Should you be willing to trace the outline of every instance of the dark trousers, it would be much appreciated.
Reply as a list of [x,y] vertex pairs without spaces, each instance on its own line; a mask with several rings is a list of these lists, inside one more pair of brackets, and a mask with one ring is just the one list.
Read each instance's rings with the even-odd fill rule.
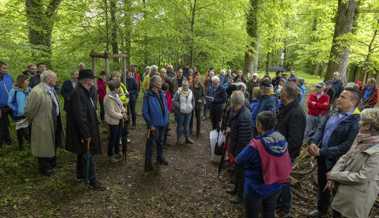
[[110,157],[114,155],[115,154],[119,154],[119,147],[121,134],[121,130],[120,125],[109,125],[110,129],[110,134],[108,146],[108,156]]
[[210,115],[212,125],[212,129],[216,129],[219,130],[220,128],[220,123],[222,118],[223,110],[224,109],[220,108],[216,107],[217,108],[211,108]]
[[154,145],[158,146],[157,147],[157,159],[158,161],[163,159],[163,143],[166,130],[165,129],[167,128],[163,127],[157,127],[154,132],[151,132],[150,135],[149,139],[147,140],[145,152],[145,160],[147,161],[151,161],[152,159],[152,150]]
[[[196,106],[191,119],[191,124],[196,118],[196,136],[198,137],[200,136],[201,120],[201,114],[202,116],[201,109],[201,104],[200,106]],[[192,130],[192,127],[191,128]]]
[[40,173],[44,175],[48,175],[51,171],[53,169],[56,167],[56,157],[38,157],[38,161],[39,169]]
[[1,112],[0,125],[0,147],[1,147],[3,143],[8,143],[11,141],[9,129],[9,116],[8,108],[0,108]]
[[28,142],[30,142],[30,128],[28,127],[24,128],[23,128],[16,130],[16,132],[19,148],[20,150],[23,149],[24,141],[25,140]]
[[242,166],[236,166],[234,170],[235,183],[235,187],[236,193],[241,199],[243,198],[244,184],[244,167]]
[[260,217],[259,214],[261,213],[263,218],[274,218],[275,216],[275,211],[277,199],[280,192],[279,191],[270,195],[265,198],[246,198],[245,201],[245,207],[246,217],[249,218],[256,218]]
[[[86,175],[86,161],[84,157],[85,156],[83,152],[82,154],[78,154],[77,157],[76,173],[77,179],[85,179]],[[89,176],[89,183],[91,184],[95,184],[96,182],[96,178],[95,163],[92,157],[87,161],[91,162],[89,164],[89,172],[88,170]]]
[[318,164],[318,172],[317,170],[318,176],[318,211],[323,214],[326,214],[328,211],[330,205],[331,195],[330,191],[326,190],[324,192],[324,189],[327,183],[327,179],[326,175],[328,171],[328,170],[325,164],[325,160],[321,158],[318,158],[317,162]]
[[132,126],[135,127],[136,125],[136,101],[134,101],[130,100],[129,103],[129,113],[132,120]]
[[104,108],[104,104],[103,100],[99,100],[100,110],[100,117],[103,122],[104,120],[104,113],[105,115]]
[[285,214],[286,214],[290,213],[292,206],[292,193],[290,185],[289,185],[285,187],[280,191],[280,193],[278,197],[278,208],[282,209]]

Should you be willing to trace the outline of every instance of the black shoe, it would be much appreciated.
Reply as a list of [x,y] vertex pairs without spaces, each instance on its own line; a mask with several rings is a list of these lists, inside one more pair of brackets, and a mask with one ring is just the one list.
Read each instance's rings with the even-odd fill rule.
[[161,159],[156,162],[160,165],[166,165],[167,167],[168,163],[165,159]]
[[7,145],[11,145],[12,144],[12,140],[10,139],[6,140],[5,141],[6,146]]
[[317,210],[312,210],[314,211],[311,211],[308,215],[309,218],[325,218],[327,217],[327,213],[321,213]]
[[40,171],[41,175],[49,177],[53,175],[54,174],[54,170],[53,169],[49,169],[47,170],[42,170]]
[[97,191],[104,191],[107,189],[99,182],[93,182],[95,183],[90,183],[89,186],[92,190]]
[[145,172],[153,171],[154,169],[151,161],[145,161],[145,170],[144,168]]

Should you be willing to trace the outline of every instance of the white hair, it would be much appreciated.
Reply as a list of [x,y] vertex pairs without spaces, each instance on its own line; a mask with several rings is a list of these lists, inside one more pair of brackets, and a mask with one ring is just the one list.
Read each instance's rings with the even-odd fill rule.
[[46,83],[47,81],[48,83],[48,79],[52,77],[56,77],[56,73],[50,70],[46,70],[42,72],[41,75],[41,81]]
[[220,83],[220,78],[218,76],[214,76],[211,78],[212,82],[215,82]]

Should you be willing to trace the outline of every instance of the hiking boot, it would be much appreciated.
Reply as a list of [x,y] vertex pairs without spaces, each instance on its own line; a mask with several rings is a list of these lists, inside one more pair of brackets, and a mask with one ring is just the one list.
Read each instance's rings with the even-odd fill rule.
[[93,182],[95,183],[90,183],[89,186],[92,190],[97,191],[104,191],[107,189],[99,182]]
[[186,138],[186,143],[189,144],[194,144],[194,141],[190,138]]
[[327,217],[327,213],[322,213],[317,210],[312,210],[314,211],[311,211],[308,215],[309,218],[325,218]]
[[154,169],[151,161],[147,160],[145,162],[145,169],[144,167],[145,172],[148,172],[153,170]]
[[230,202],[234,204],[241,204],[242,202],[242,198],[240,196],[236,195],[235,195],[230,198]]
[[160,165],[166,165],[167,167],[168,163],[165,159],[161,159],[156,162]]

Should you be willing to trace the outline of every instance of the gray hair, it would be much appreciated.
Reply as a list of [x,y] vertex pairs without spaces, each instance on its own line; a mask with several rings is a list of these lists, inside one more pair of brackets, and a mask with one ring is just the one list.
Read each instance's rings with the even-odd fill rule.
[[56,73],[50,70],[46,70],[42,72],[41,75],[41,81],[46,83],[50,77],[55,77],[57,76]]
[[151,77],[150,82],[150,90],[155,84],[156,86],[156,83],[160,82],[162,80],[160,76],[156,75],[155,75]]
[[245,103],[245,96],[243,92],[239,90],[235,91],[234,91],[231,96],[231,105],[233,106],[237,106],[244,105]]
[[154,65],[152,65],[151,68],[151,73],[158,73],[158,66]]
[[361,119],[361,123],[364,124],[369,124],[374,132],[378,132],[379,130],[379,108],[369,108],[363,110],[360,115]]

